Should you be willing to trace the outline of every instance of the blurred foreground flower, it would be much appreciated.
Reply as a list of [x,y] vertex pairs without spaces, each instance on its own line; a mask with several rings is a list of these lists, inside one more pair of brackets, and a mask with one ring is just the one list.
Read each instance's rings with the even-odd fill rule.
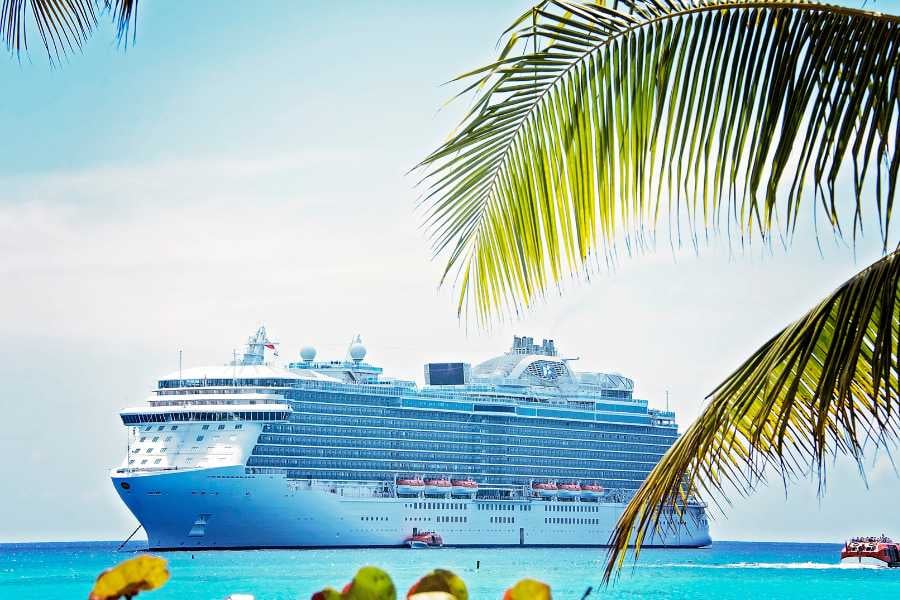
[[407,594],[407,600],[468,600],[468,594],[466,586],[462,579],[453,572],[442,569],[436,569],[423,577],[411,587]]
[[341,593],[329,587],[313,594],[312,600],[396,600],[396,589],[389,575],[379,568],[372,566],[365,566],[360,569],[349,584],[344,587]]
[[543,583],[532,579],[524,579],[519,581],[516,585],[506,591],[502,600],[552,600],[550,587]]
[[116,600],[120,598],[131,599],[140,592],[154,590],[165,584],[170,579],[166,561],[159,557],[151,555],[141,555],[127,560],[112,568],[104,571],[100,574],[89,596],[89,600]]
[[[396,600],[396,589],[389,575],[376,567],[368,566],[360,569],[350,583],[345,586],[341,592],[329,587],[313,594],[310,600]],[[418,580],[409,590],[406,597],[407,600],[469,600],[468,590],[463,580],[453,572],[442,569],[436,569]],[[504,593],[503,600],[552,600],[550,587],[543,583],[532,579],[523,579]]]

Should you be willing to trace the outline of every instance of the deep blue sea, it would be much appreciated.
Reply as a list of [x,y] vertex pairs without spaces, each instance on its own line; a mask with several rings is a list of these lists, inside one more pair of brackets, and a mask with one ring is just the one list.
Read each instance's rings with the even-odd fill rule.
[[[386,569],[393,577],[401,596],[420,575],[437,566],[454,570],[467,581],[472,599],[499,599],[504,589],[526,574],[551,584],[555,600],[580,599],[590,585],[594,588],[589,598],[735,598],[900,598],[900,569],[839,565],[840,545],[731,542],[716,542],[710,549],[644,550],[636,567],[627,569],[613,586],[604,589],[600,583],[604,556],[602,549],[489,549],[246,551],[184,552],[165,553],[173,577],[163,589],[139,596],[148,600],[224,599],[229,593],[250,593],[258,600],[279,599],[305,599],[325,585],[342,586],[361,565],[374,564]],[[85,599],[99,571],[131,556],[133,552],[116,552],[115,542],[26,544],[0,544],[0,598],[14,600]],[[138,544],[127,547],[133,551],[140,548]]]

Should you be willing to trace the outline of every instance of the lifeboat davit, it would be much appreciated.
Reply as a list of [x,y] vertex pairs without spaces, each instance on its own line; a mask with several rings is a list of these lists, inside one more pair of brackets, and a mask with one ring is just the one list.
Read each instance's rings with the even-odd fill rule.
[[536,495],[546,498],[551,498],[557,496],[558,490],[556,483],[552,482],[536,482],[532,484],[532,488]]
[[568,499],[574,498],[580,495],[581,489],[580,485],[576,483],[563,483],[558,485],[558,497]]
[[419,495],[425,488],[425,482],[418,478],[399,478],[396,485],[397,495]]
[[442,537],[437,533],[425,531],[408,537],[404,541],[405,545],[410,548],[419,548],[442,547],[443,543]]
[[433,478],[424,480],[426,494],[435,495],[445,495],[451,491],[452,484],[447,478]]
[[470,478],[464,479],[455,479],[451,480],[451,491],[453,495],[464,496],[469,496],[473,495],[477,492],[478,486],[477,482]]
[[604,494],[604,489],[602,486],[595,484],[581,484],[581,500],[596,501]]
[[858,537],[847,541],[841,552],[841,562],[871,564],[890,567],[900,567],[900,544],[882,535],[878,537]]

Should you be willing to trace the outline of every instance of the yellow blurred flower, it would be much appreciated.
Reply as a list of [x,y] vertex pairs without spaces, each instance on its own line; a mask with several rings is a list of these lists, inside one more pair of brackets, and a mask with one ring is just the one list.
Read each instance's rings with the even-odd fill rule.
[[502,600],[552,600],[550,587],[543,583],[532,579],[524,579],[519,581],[516,585],[506,591]]
[[129,599],[141,592],[157,589],[166,583],[170,577],[166,561],[159,557],[151,555],[141,555],[127,560],[112,568],[106,570],[100,574],[89,596],[89,600],[115,600],[123,597]]

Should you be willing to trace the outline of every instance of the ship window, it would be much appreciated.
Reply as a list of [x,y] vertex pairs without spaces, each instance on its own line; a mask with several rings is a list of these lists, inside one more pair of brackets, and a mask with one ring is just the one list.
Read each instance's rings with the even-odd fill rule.
[[148,447],[146,451],[148,454],[153,452],[153,448],[152,447]]
[[160,449],[160,453],[165,453],[167,451],[167,447],[166,449],[165,447]]
[[158,431],[163,431],[165,428],[165,426],[159,426],[158,429]]
[[234,428],[236,430],[242,429],[242,424],[236,424]]
[[141,442],[145,442],[147,438],[145,437],[141,437],[139,441]]
[[159,437],[157,436],[152,438],[152,442],[157,442],[159,439]]
[[144,431],[148,431],[152,430],[152,426],[149,426],[145,427]]
[[199,442],[203,440],[204,438],[204,436],[200,435],[198,437],[197,435],[196,441]]
[[225,429],[225,425],[224,424],[220,424],[218,427],[218,430],[223,430]]
[[172,437],[173,436],[167,436],[164,441],[167,442],[171,441]]
[[172,425],[174,426],[171,426],[170,430],[173,431],[177,430],[178,426],[176,425]]
[[156,460],[155,458],[154,464],[159,464],[161,462],[161,458],[157,458]]
[[209,428],[209,424],[206,424],[202,426],[203,431],[204,430],[208,430]]
[[141,462],[142,465],[147,463],[147,459],[143,459]]

